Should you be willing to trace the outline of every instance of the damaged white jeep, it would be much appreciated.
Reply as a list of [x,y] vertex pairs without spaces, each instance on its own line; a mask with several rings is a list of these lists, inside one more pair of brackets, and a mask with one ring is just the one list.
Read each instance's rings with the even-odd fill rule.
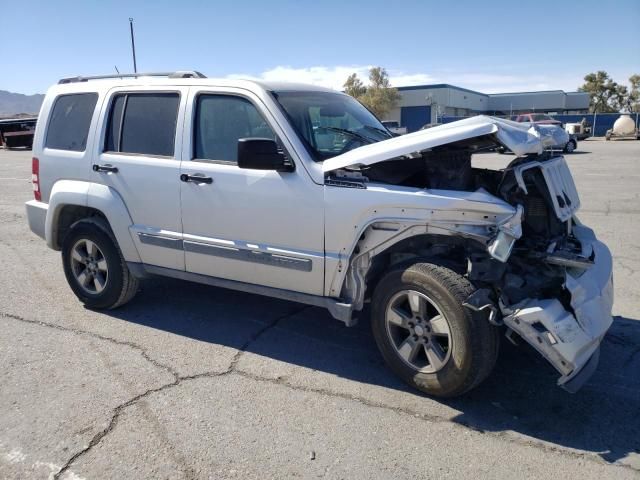
[[[170,74],[64,79],[48,91],[39,118],[34,142],[33,181],[35,199],[26,204],[30,228],[61,253],[64,271],[73,293],[90,308],[111,309],[128,302],[137,291],[139,277],[162,275],[326,307],[334,317],[352,326],[367,302],[371,303],[371,324],[377,345],[390,368],[409,384],[433,396],[455,396],[472,389],[488,376],[496,361],[501,333],[526,340],[560,372],[559,385],[575,392],[597,368],[600,341],[612,322],[612,258],[607,248],[574,216],[581,203],[565,159],[545,150],[551,141],[537,127],[481,116],[394,138],[372,114],[350,96],[324,89],[298,85],[207,79],[195,71]],[[512,150],[517,158],[502,170],[481,169],[482,153],[498,148]]]

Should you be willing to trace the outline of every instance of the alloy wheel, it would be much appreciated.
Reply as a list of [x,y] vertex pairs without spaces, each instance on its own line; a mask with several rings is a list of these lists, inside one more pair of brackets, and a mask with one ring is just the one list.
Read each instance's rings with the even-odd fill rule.
[[94,241],[86,239],[79,239],[72,248],[70,260],[71,264],[71,269],[75,279],[84,291],[93,295],[100,294],[105,288],[109,279],[108,267],[106,259],[103,253]]
[[394,295],[388,302],[385,315],[386,331],[399,358],[412,369],[426,373],[435,373],[444,367],[450,358],[453,340],[449,324],[436,303],[426,295],[414,290],[402,290]]

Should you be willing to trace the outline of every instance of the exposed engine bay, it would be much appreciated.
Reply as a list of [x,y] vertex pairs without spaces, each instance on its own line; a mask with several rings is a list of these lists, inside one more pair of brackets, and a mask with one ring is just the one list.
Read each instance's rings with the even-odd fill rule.
[[[523,206],[522,235],[515,243],[507,262],[502,262],[486,255],[486,251],[475,252],[472,244],[467,244],[468,251],[455,254],[456,259],[468,259],[468,276],[477,284],[485,284],[496,290],[497,297],[506,305],[516,304],[526,298],[555,298],[564,283],[566,267],[579,268],[588,268],[592,260],[582,257],[580,243],[571,235],[572,219],[562,220],[555,214],[553,201],[542,171],[534,168],[524,170],[523,177],[526,193],[519,184],[515,168],[533,161],[544,162],[552,158],[549,153],[516,159],[503,170],[472,168],[472,154],[495,146],[495,140],[488,138],[484,141],[478,139],[446,145],[413,155],[400,161],[392,160],[382,162],[359,169],[344,170],[338,173],[352,178],[364,178],[368,182],[372,182],[438,190],[467,191],[483,190],[515,206]],[[558,200],[564,206],[570,206],[572,202],[567,192],[563,192]],[[431,245],[431,249],[442,250],[441,246]]]

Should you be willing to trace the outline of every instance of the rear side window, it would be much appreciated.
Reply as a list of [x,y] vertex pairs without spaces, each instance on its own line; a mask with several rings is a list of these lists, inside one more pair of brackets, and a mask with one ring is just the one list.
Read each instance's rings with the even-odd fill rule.
[[86,150],[87,139],[91,121],[98,97],[98,93],[83,93],[59,96],[55,101],[50,118],[45,143],[46,148],[74,151],[82,151]]
[[105,151],[160,156],[174,156],[174,148],[179,98],[178,93],[128,93],[116,95],[112,103],[105,142]]

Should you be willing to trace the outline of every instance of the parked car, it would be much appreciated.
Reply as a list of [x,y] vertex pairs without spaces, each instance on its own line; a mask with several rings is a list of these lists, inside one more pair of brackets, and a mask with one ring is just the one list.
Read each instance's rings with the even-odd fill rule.
[[551,116],[546,114],[534,113],[525,113],[517,116],[515,121],[521,123],[531,123],[538,124],[555,125],[562,126],[562,122],[556,119]]
[[[527,122],[520,122],[525,128],[529,128],[536,135],[542,135],[551,140],[546,146],[547,149],[569,153],[573,152],[578,148],[577,135],[573,134],[570,134],[559,125],[551,124],[534,124]],[[503,146],[501,146],[496,149],[500,153],[506,153],[508,150]]]
[[399,122],[395,121],[381,121],[382,125],[388,130],[392,133],[396,135],[403,135],[407,133],[408,131],[406,127],[404,127],[400,126]]
[[[612,322],[612,258],[606,246],[575,217],[581,203],[565,158],[544,150],[550,140],[542,130],[535,136],[527,126],[482,115],[394,138],[368,110],[348,95],[317,87],[252,81],[207,79],[196,72],[179,72],[166,78],[147,75],[64,79],[47,91],[33,144],[33,199],[25,204],[30,228],[61,254],[65,276],[73,293],[90,309],[116,309],[134,298],[141,277],[160,275],[321,306],[350,327],[369,301],[373,336],[388,366],[408,384],[433,396],[457,396],[475,387],[489,375],[497,358],[501,334],[525,340],[558,370],[560,386],[575,392],[597,368],[600,343]],[[518,156],[505,170],[478,169],[471,166],[471,155],[500,145]]]

